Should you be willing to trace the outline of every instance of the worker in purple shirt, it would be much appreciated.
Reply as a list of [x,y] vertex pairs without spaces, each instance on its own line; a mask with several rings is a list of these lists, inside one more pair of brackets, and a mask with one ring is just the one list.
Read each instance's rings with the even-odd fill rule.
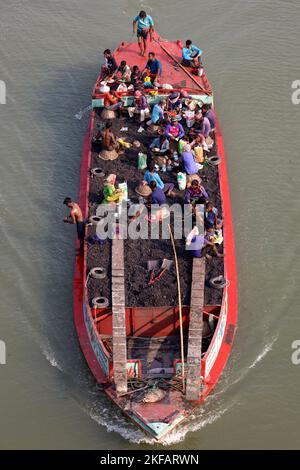
[[161,188],[157,186],[157,184],[155,180],[151,180],[149,185],[152,191],[151,198],[151,203],[161,205],[166,204],[167,201],[165,193]]
[[190,144],[186,144],[184,148],[184,150],[182,154],[182,163],[184,171],[188,174],[196,174],[202,167],[202,165],[201,165],[195,161],[195,156]]
[[202,134],[206,138],[208,137],[211,131],[211,125],[209,119],[206,117],[200,112],[195,115],[195,119],[194,130],[198,133]]
[[204,104],[202,108],[201,109],[203,116],[207,118],[208,119],[210,123],[211,129],[215,129],[216,125],[216,116],[214,111],[209,104]]
[[174,118],[170,121],[172,122],[166,126],[165,133],[166,137],[170,138],[169,139],[174,141],[175,140],[179,141],[184,135],[185,133],[182,125],[178,122],[176,118]]
[[185,203],[190,204],[201,204],[205,203],[208,198],[208,195],[204,187],[200,185],[199,181],[195,179],[196,180],[193,180],[190,186],[186,188],[185,193]]

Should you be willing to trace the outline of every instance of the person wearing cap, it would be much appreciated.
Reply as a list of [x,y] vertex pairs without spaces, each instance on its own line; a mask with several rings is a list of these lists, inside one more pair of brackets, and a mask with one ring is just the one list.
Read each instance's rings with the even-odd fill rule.
[[183,127],[178,121],[177,119],[173,117],[171,121],[171,123],[167,124],[165,131],[165,136],[169,138],[170,140],[175,141],[173,140],[178,141],[183,137],[185,133]]
[[133,35],[137,31],[138,44],[140,49],[141,55],[144,56],[146,52],[148,34],[150,34],[150,39],[152,42],[152,36],[154,24],[152,17],[142,10],[133,20]]
[[186,144],[184,148],[184,150],[182,154],[182,163],[184,171],[189,175],[192,174],[197,174],[197,173],[202,167],[202,165],[196,162],[195,159],[195,155],[192,149],[190,144]]
[[167,107],[168,111],[174,111],[178,114],[179,114],[182,108],[182,103],[181,96],[180,92],[173,92],[168,96],[167,103]]
[[[140,122],[143,123],[150,112],[148,104],[147,99],[142,93],[140,90],[136,90],[134,95],[133,104],[131,107],[128,107],[128,111],[129,117],[133,117],[135,115],[133,114],[138,114],[140,118]],[[139,130],[140,131],[141,127]]]
[[199,68],[201,64],[201,61],[202,51],[200,48],[193,44],[191,40],[187,40],[186,43],[185,47],[183,47],[182,52],[182,63],[184,66],[191,67]]
[[186,204],[201,204],[205,203],[208,197],[208,195],[205,189],[199,182],[197,179],[192,180],[192,181],[190,186],[186,188],[185,192],[185,196],[184,199]]
[[154,52],[149,52],[148,57],[148,61],[143,72],[148,76],[150,77],[152,82],[156,82],[160,81],[162,73],[162,67],[161,63],[156,57]]
[[164,183],[161,179],[155,168],[155,165],[152,161],[149,165],[149,166],[144,175],[144,180],[150,185],[151,181],[155,181],[158,188],[159,188],[165,193],[168,195],[172,195],[172,192],[174,188],[174,184],[172,183]]

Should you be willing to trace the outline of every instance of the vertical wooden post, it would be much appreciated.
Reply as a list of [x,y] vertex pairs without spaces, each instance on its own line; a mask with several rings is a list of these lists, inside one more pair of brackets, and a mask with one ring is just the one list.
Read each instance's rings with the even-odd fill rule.
[[119,238],[117,234],[112,241],[112,318],[113,340],[113,362],[114,378],[117,394],[122,394],[127,392],[127,354],[126,331],[125,298],[124,271],[124,243],[123,239]]
[[[203,325],[204,287],[205,289],[205,258],[193,258],[192,284],[190,308],[189,323],[188,351],[187,358],[187,372],[186,395],[187,400],[193,401],[199,399],[200,394],[201,376],[202,333]],[[199,211],[197,215],[197,224],[200,235],[204,235],[204,209],[203,205],[198,206]]]

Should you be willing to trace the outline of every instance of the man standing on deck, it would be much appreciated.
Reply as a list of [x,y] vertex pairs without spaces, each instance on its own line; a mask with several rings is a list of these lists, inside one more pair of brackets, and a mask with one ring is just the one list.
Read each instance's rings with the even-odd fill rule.
[[149,14],[148,16],[145,11],[141,11],[138,16],[135,17],[133,21],[133,32],[134,34],[137,28],[137,34],[138,42],[142,56],[145,56],[146,52],[147,44],[148,32],[150,35],[150,39],[152,42],[152,35],[154,23],[152,18]]
[[63,204],[67,206],[67,207],[71,209],[69,216],[68,216],[63,219],[64,223],[76,224],[78,240],[80,241],[80,250],[83,251],[85,232],[85,224],[80,206],[76,203],[72,201],[71,197],[66,197],[64,200]]
[[193,45],[191,40],[187,40],[186,42],[186,46],[182,49],[182,65],[189,67],[200,68],[201,64],[201,62],[202,50],[195,45],[194,44]]

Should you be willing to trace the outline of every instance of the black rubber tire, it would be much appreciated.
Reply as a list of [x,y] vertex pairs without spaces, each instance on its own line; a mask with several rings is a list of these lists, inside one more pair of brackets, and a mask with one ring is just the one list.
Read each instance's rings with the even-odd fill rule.
[[102,218],[96,215],[93,216],[92,215],[89,219],[89,223],[93,224],[91,225],[96,225],[96,226],[100,223],[101,219]]
[[221,157],[217,155],[213,155],[215,156],[209,156],[208,159],[208,163],[213,166],[218,166],[221,162]]
[[92,269],[91,269],[88,275],[94,279],[103,279],[107,276],[107,272],[105,268],[101,267],[96,267]]
[[95,168],[91,170],[91,175],[92,173],[93,177],[97,177],[102,178],[105,176],[105,173],[102,168],[98,167],[96,168]]
[[92,303],[93,307],[100,308],[104,308],[109,306],[109,300],[105,297],[96,297],[92,299]]
[[218,289],[222,289],[228,285],[228,281],[221,275],[210,279],[209,282],[209,284],[213,287]]

